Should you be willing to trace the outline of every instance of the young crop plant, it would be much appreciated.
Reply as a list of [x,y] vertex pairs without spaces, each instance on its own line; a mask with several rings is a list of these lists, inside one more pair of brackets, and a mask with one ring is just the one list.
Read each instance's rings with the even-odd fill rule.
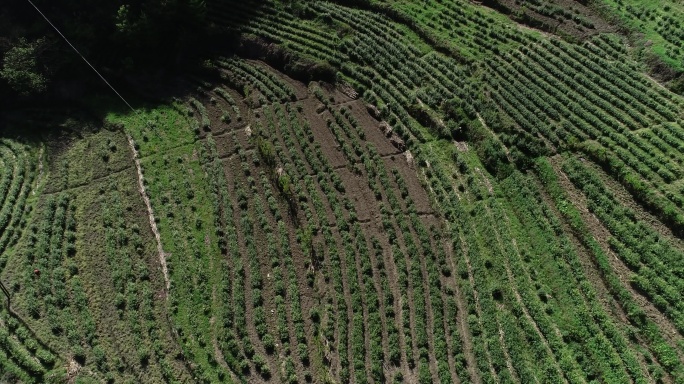
[[[214,0],[199,4],[204,43],[165,45],[180,50],[178,66],[165,87],[138,95],[134,86],[121,93],[135,110],[123,110],[100,96],[66,110],[55,91],[30,108],[31,98],[12,100],[0,115],[0,279],[11,295],[11,311],[0,309],[0,382],[375,383],[590,383],[681,383],[684,379],[683,265],[684,235],[684,121],[677,10],[675,2],[596,1],[589,6],[569,1],[390,1],[248,2]],[[151,12],[145,26],[154,29],[158,18]],[[132,7],[118,18],[136,19]],[[192,64],[193,57],[207,57],[202,66]]]
[[192,98],[190,100],[191,105],[198,111],[201,119],[202,128],[205,130],[209,130],[211,127],[211,123],[206,108],[199,100]]
[[[229,92],[225,89],[220,87],[214,88],[214,92],[223,98],[230,106],[237,122],[240,123],[243,121],[242,117],[241,112],[236,102]],[[231,121],[223,121],[229,124]],[[226,120],[230,119],[230,115],[225,115],[229,117]]]

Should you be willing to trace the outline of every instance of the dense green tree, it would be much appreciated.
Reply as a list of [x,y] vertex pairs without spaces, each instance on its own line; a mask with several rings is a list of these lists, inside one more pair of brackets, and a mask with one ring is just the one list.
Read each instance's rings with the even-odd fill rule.
[[[83,55],[110,78],[161,69],[177,69],[196,62],[200,52],[206,52],[207,35],[212,25],[205,21],[206,6],[203,0],[132,0],[105,3],[68,0],[49,1],[43,0],[32,0],[36,6],[70,41]],[[0,5],[0,95],[12,100],[14,95],[33,96],[49,90],[51,83],[58,84],[98,81],[96,77],[85,77],[81,60],[29,2],[19,0],[7,0]]]
[[0,77],[8,83],[11,88],[22,95],[29,95],[43,92],[46,87],[47,79],[44,73],[45,69],[40,67],[38,58],[44,48],[45,42],[44,38],[29,42],[25,38],[21,38],[16,45],[7,51],[4,56],[2,68],[0,70]]

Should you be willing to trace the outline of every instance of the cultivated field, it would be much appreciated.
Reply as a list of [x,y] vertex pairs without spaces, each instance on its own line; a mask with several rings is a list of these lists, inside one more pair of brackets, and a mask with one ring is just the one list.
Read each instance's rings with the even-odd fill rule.
[[[39,114],[29,120],[3,118],[6,133],[0,141],[0,278],[12,295],[11,310],[0,310],[0,382],[401,383],[684,383],[684,98],[673,91],[677,82],[657,83],[653,70],[668,64],[668,80],[681,69],[681,37],[667,14],[628,2],[535,1],[523,7],[517,1],[395,1],[313,2],[208,2],[212,22],[237,37],[223,55],[207,61],[199,72],[175,78],[163,87],[179,91],[171,98],[144,102],[135,112],[102,108],[112,100],[93,100],[88,105],[99,118]],[[655,67],[636,31],[655,37],[651,48],[662,61]],[[62,125],[52,134],[20,134],[30,126]],[[631,18],[653,21],[625,29]]]

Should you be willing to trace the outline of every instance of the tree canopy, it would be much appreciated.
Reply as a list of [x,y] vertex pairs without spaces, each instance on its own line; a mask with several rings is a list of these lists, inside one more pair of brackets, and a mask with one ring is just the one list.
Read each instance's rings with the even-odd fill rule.
[[[87,2],[72,0],[33,0],[34,4],[60,29],[87,58],[99,67],[116,74],[126,74],[132,71],[177,67],[192,59],[201,47],[210,25],[204,21],[206,4],[201,0],[135,0],[111,2]],[[51,78],[77,77],[82,71],[82,66],[73,64],[80,60],[61,39],[27,0],[6,0],[0,7],[0,95],[14,92],[24,96],[37,94],[46,90],[49,86]]]
[[38,56],[45,42],[45,39],[39,39],[33,42],[28,42],[25,38],[21,38],[16,45],[11,48],[5,53],[2,67],[0,70],[0,77],[6,81],[12,89],[22,95],[28,95],[44,91],[46,87],[46,77],[43,70],[38,66]]

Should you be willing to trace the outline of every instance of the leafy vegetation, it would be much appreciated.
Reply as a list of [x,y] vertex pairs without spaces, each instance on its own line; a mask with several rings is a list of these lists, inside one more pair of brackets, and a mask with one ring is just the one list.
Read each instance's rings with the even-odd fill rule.
[[[0,382],[234,382],[333,383],[596,382],[679,383],[684,381],[683,258],[684,99],[643,73],[647,59],[638,55],[622,35],[610,32],[598,9],[555,1],[530,1],[529,12],[508,1],[488,3],[492,9],[467,1],[400,1],[262,2],[259,7],[236,1],[206,3],[209,18],[237,47],[205,62],[201,72],[181,76],[168,85],[185,93],[123,113],[109,109],[110,100],[94,99],[87,108],[104,116],[104,122],[67,121],[59,138],[40,132],[22,139],[9,134],[0,141],[0,248],[0,276],[12,295],[11,308],[0,313]],[[664,15],[618,3],[602,10],[624,18],[623,11],[656,23],[659,34],[667,34]],[[131,34],[143,27],[134,8],[123,6],[116,15],[118,32]],[[24,121],[7,117],[8,132],[50,120],[39,115]],[[557,28],[535,24],[534,20],[559,21]],[[676,33],[670,33],[666,44],[679,45]]]

